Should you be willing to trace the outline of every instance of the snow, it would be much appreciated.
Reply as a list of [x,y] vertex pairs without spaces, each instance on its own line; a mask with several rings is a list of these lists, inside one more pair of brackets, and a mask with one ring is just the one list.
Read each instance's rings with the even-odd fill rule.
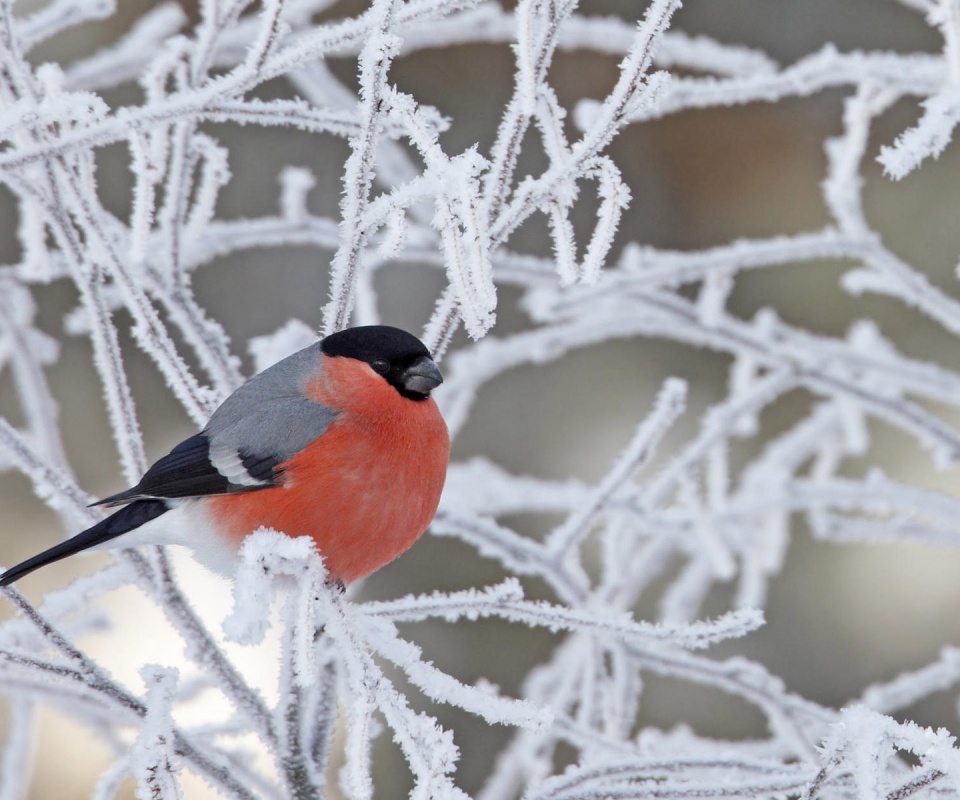
[[[241,342],[194,295],[193,276],[237,253],[306,246],[331,257],[329,297],[316,299],[320,332],[379,321],[388,307],[378,275],[403,261],[435,270],[437,293],[426,302],[421,336],[443,366],[446,381],[436,395],[456,444],[489,386],[508,373],[560,361],[580,349],[652,338],[713,351],[726,359],[726,386],[709,397],[691,377],[663,380],[595,480],[523,474],[489,456],[454,462],[432,532],[505,573],[489,582],[368,602],[329,584],[311,541],[264,529],[244,542],[229,613],[221,626],[206,624],[187,600],[163,551],[135,551],[31,605],[15,588],[1,593],[18,615],[0,623],[0,691],[10,699],[0,763],[0,800],[15,800],[31,792],[28,752],[39,706],[55,706],[108,745],[110,759],[93,794],[107,800],[133,779],[142,798],[188,797],[187,775],[227,798],[321,797],[333,780],[349,799],[391,795],[376,767],[375,748],[393,746],[411,775],[413,798],[465,798],[457,767],[475,757],[451,718],[504,729],[477,800],[627,797],[956,797],[960,792],[960,755],[949,732],[924,728],[906,718],[914,705],[957,690],[960,654],[947,643],[932,660],[865,686],[836,709],[802,696],[737,648],[765,623],[768,595],[790,556],[798,521],[831,545],[923,542],[957,550],[960,503],[945,492],[850,464],[871,461],[878,423],[919,448],[947,480],[960,458],[960,373],[885,331],[864,303],[873,295],[916,313],[946,338],[960,336],[960,304],[953,289],[887,244],[863,195],[876,158],[887,181],[938,168],[960,119],[960,5],[954,0],[901,0],[901,7],[940,36],[942,52],[844,51],[828,44],[783,66],[760,48],[678,31],[677,0],[651,0],[639,21],[595,16],[565,0],[521,0],[513,11],[488,0],[376,0],[353,17],[331,17],[328,0],[202,1],[194,19],[173,3],[156,4],[109,44],[68,64],[36,64],[25,56],[73,27],[114,14],[104,0],[55,0],[27,15],[2,5],[0,178],[17,203],[18,262],[0,265],[0,369],[13,390],[0,423],[0,470],[22,474],[71,532],[98,520],[64,445],[63,412],[71,398],[50,379],[70,336],[88,343],[114,441],[102,454],[133,484],[148,464],[143,421],[120,342],[127,331],[196,426],[244,379],[242,353],[260,370],[317,339],[317,329],[295,318]],[[624,212],[648,187],[620,163],[613,143],[625,128],[699,109],[787,103],[833,90],[843,105],[823,147],[822,220],[812,229],[780,230],[689,250],[658,248],[624,227]],[[461,121],[405,91],[394,66],[422,50],[511,44],[515,73],[491,142],[451,147]],[[239,164],[217,130],[245,124],[343,140],[334,200],[320,173],[291,163],[265,191],[267,210],[246,219],[222,210]],[[99,601],[132,584],[163,613],[185,650],[184,662],[144,665],[142,686],[125,685],[77,645],[78,637],[102,635],[112,616]],[[742,276],[825,262],[839,265],[836,286],[857,309],[842,334],[809,331],[770,302],[747,319],[733,303]],[[455,675],[418,625],[468,629],[477,621],[541,632],[553,644],[530,658],[515,686],[497,687],[486,675]],[[764,736],[729,740],[699,735],[683,725],[661,731],[645,722],[649,675],[732,697],[763,717]],[[572,98],[555,80],[557,54],[585,50],[619,59],[605,94]],[[107,209],[97,177],[98,156],[112,144],[126,149],[132,203],[123,218]],[[263,693],[239,667],[272,630],[280,644],[276,686]],[[810,406],[762,441],[761,416],[798,389]],[[207,691],[217,691],[231,711],[223,723],[196,724],[180,713]],[[74,304],[53,329],[37,304],[49,284],[69,285]],[[888,135],[894,105],[908,103],[919,113],[899,135]],[[514,236],[542,221],[546,247],[532,254]],[[542,540],[515,529],[512,515],[532,515],[544,522]],[[351,62],[359,81],[354,90],[328,67],[334,59]],[[297,97],[263,99],[273,81],[291,86]],[[139,85],[120,106],[111,90]],[[523,321],[502,311],[513,295]]]

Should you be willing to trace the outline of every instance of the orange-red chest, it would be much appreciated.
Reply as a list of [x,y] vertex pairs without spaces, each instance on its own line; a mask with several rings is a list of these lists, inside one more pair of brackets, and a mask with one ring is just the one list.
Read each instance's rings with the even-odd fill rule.
[[433,399],[415,401],[404,398],[366,365],[347,358],[326,359],[322,373],[307,389],[309,398],[341,411],[322,436],[284,464],[280,488],[211,498],[211,510],[226,537],[238,546],[246,535],[264,525],[293,536],[312,536],[332,578],[348,582],[364,576],[393,560],[415,542],[428,526],[436,510],[445,479],[449,455],[449,440],[446,426]]

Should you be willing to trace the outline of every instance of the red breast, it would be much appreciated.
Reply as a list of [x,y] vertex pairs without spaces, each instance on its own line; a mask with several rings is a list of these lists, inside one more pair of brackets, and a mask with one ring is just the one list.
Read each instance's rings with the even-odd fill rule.
[[210,497],[212,516],[220,522],[221,532],[236,545],[262,525],[295,536],[312,536],[332,578],[348,582],[367,575],[396,558],[417,540],[433,519],[445,479],[449,455],[448,430],[432,397],[420,402],[404,398],[365,363],[350,358],[324,356],[322,372],[307,385],[307,397],[341,412],[320,437],[282,465],[281,487],[256,492]]

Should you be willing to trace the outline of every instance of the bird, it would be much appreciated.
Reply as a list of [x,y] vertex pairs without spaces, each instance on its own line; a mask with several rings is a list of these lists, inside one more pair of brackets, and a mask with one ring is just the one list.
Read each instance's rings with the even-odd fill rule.
[[310,536],[324,560],[328,582],[346,585],[377,570],[407,550],[428,527],[436,511],[447,472],[450,445],[447,427],[431,393],[444,380],[427,347],[414,335],[393,326],[371,325],[348,328],[331,334],[267,368],[240,386],[215,410],[205,427],[154,463],[135,486],[92,504],[119,510],[71,538],[1,573],[0,586],[8,585],[36,569],[85,550],[120,548],[149,544],[181,544],[192,548],[197,561],[226,576],[235,571],[239,549],[245,538],[263,526],[293,537]]

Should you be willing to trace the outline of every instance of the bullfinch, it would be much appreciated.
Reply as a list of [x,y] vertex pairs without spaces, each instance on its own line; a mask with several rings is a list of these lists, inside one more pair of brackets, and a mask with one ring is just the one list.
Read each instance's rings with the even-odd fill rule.
[[416,541],[435,516],[449,459],[449,431],[430,393],[443,379],[427,348],[413,335],[389,326],[363,326],[336,332],[277,363],[243,384],[216,410],[203,430],[180,444],[150,467],[137,485],[94,504],[122,508],[90,528],[1,574],[0,585],[7,585],[35,569],[86,549],[119,548],[145,544],[180,544],[190,546],[199,560],[217,571],[230,574],[243,539],[263,525],[294,537],[311,536],[324,559],[329,581],[347,583],[367,575],[396,558]]

